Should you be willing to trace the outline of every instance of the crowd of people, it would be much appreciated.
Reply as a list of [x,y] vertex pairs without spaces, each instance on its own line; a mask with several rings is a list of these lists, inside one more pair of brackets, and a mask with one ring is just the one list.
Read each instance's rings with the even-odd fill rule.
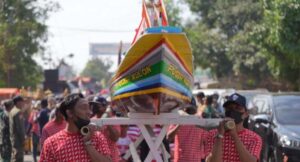
[[[66,95],[65,97],[57,97],[52,95],[39,99],[32,99],[20,96],[16,96],[11,99],[5,100],[1,102],[0,115],[0,145],[1,161],[6,162],[12,161],[17,162],[23,162],[25,151],[25,140],[30,138],[32,145],[32,154],[34,162],[38,160],[39,155],[39,162],[73,161],[122,162],[133,161],[125,155],[129,149],[129,144],[137,139],[141,135],[141,131],[136,125],[131,125],[111,126],[107,125],[100,128],[90,124],[91,120],[105,117],[116,118],[120,115],[116,111],[115,105],[106,98],[100,95],[92,95],[84,96],[79,93]],[[228,98],[224,105],[217,105],[216,96],[205,96],[204,93],[199,93],[196,98],[198,102],[193,102],[183,107],[185,113],[203,118],[224,118],[217,129],[210,130],[206,130],[193,125],[171,125],[163,142],[166,149],[171,155],[169,161],[180,162],[248,162],[258,162],[262,144],[261,138],[253,132],[244,127],[243,122],[247,119],[248,115],[245,97],[235,93]],[[138,153],[142,161],[147,157],[149,150],[147,143],[143,140],[138,149]],[[235,125],[235,129],[226,129],[225,124],[229,121],[234,121]],[[153,125],[153,131],[157,136],[161,130],[162,126],[158,125]],[[89,132],[83,135],[80,130],[84,127],[89,127]]]

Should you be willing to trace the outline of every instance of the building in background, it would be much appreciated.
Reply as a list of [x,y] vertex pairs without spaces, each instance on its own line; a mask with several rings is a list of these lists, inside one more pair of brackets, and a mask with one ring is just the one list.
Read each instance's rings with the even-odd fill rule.
[[71,65],[69,65],[62,59],[59,63],[58,68],[57,66],[58,70],[58,78],[60,81],[65,80],[65,81],[68,80],[73,80],[76,76],[76,75]]
[[117,69],[119,63],[121,62],[122,58],[129,49],[131,45],[130,43],[125,43],[121,42],[119,43],[90,43],[89,46],[89,54],[93,57],[99,57],[102,59],[108,59],[112,61],[113,63],[113,64],[110,71],[113,72]]
[[93,56],[109,55],[113,55],[117,56],[120,51],[120,47],[122,46],[121,52],[122,54],[127,51],[130,47],[131,44],[129,43],[90,43],[89,46],[89,54]]

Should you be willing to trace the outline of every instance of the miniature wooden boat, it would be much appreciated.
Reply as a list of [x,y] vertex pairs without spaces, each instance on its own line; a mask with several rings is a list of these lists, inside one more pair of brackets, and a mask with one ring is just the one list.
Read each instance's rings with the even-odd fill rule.
[[157,27],[153,28],[148,28],[144,34],[130,48],[112,80],[111,88],[112,100],[120,108],[124,108],[130,111],[150,113],[158,114],[161,112],[168,112],[182,105],[191,101],[192,95],[191,90],[193,83],[193,58],[190,44],[185,34],[180,29],[173,27]]

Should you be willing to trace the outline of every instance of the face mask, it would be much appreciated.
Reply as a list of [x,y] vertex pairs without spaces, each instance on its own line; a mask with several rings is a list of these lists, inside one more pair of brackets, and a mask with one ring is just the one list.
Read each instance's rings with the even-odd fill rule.
[[196,113],[196,110],[192,108],[189,108],[185,109],[185,112],[190,115],[192,115]]
[[79,130],[83,127],[89,124],[90,122],[90,120],[86,120],[81,118],[77,116],[77,120],[74,122],[77,127]]
[[242,116],[242,114],[244,113],[233,110],[228,110],[225,112],[225,116],[227,117],[231,117],[230,118],[234,119],[235,123],[238,124],[242,122],[243,121]]
[[95,114],[99,113],[99,107],[96,105],[92,105],[92,113]]

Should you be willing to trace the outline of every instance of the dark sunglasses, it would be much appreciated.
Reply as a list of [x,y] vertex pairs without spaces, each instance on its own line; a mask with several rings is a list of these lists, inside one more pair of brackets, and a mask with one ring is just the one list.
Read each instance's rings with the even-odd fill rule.
[[226,110],[230,110],[228,109],[233,110],[244,110],[245,108],[237,104],[231,104],[226,107],[225,108]]

